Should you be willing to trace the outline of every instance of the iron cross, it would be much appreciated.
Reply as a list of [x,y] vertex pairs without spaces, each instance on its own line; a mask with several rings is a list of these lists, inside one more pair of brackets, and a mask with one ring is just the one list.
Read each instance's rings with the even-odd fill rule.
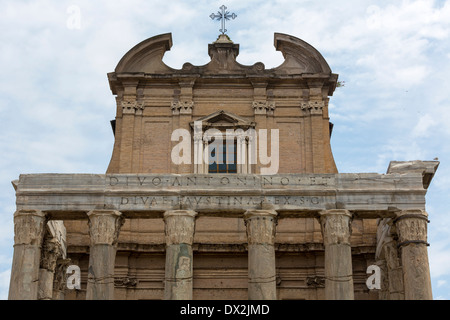
[[218,14],[211,13],[210,17],[213,21],[214,19],[221,20],[222,25],[222,29],[218,30],[224,34],[227,32],[227,29],[225,29],[225,20],[230,20],[231,17],[233,20],[238,16],[234,13],[230,14],[228,11],[224,11],[228,8],[224,5],[223,5],[218,9],[221,9],[221,11],[218,11]]

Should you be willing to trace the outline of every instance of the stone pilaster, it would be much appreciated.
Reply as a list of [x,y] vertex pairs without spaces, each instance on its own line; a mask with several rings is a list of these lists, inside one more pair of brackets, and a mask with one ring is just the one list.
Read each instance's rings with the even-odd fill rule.
[[276,221],[277,213],[273,210],[248,210],[243,217],[246,225],[248,244],[248,274],[249,278],[248,289],[248,298],[251,300],[276,300],[276,281],[275,254],[274,245],[276,229]]
[[401,252],[401,258],[403,270],[403,275],[405,294],[405,300],[432,300],[432,294],[430,273],[427,248],[427,230],[428,216],[426,212],[422,210],[407,210],[399,213],[394,221],[397,231],[399,237],[398,242],[398,246]]
[[121,226],[123,225],[124,220],[120,212],[116,211],[100,210],[96,210],[88,213],[89,222],[90,248],[88,279],[86,297],[87,300],[114,300],[114,270],[115,264],[116,246]]
[[36,300],[38,296],[38,285],[41,250],[45,230],[46,218],[43,212],[36,210],[19,210],[14,215],[14,249],[9,295],[9,300]]
[[188,210],[176,210],[165,212],[164,216],[165,226],[166,248],[165,283],[164,300],[192,300],[193,296],[193,255],[192,246],[194,237],[196,212]]
[[352,215],[348,210],[328,210],[320,212],[320,221],[325,249],[325,297],[328,300],[353,300],[354,296],[351,249],[350,243]]
[[52,300],[53,294],[54,276],[58,257],[60,254],[60,247],[56,239],[49,238],[44,240],[41,252],[41,257],[39,275],[38,300]]

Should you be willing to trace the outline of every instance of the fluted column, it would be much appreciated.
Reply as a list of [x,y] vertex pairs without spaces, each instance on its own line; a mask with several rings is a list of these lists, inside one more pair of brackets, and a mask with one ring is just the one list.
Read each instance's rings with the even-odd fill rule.
[[249,300],[276,300],[276,279],[275,256],[274,244],[276,229],[276,221],[277,213],[273,210],[250,210],[245,213],[244,218],[246,226],[248,243],[248,296]]
[[164,300],[192,300],[193,296],[193,255],[192,246],[194,237],[196,212],[189,210],[175,210],[165,212],[164,216],[165,226],[166,248],[165,283]]
[[58,257],[60,254],[60,248],[58,242],[54,239],[45,239],[41,252],[40,268],[39,273],[39,281],[38,296],[38,300],[52,300],[53,296],[54,275],[55,275],[56,264]]
[[86,297],[87,300],[114,300],[114,274],[116,247],[120,229],[123,224],[124,220],[120,212],[116,211],[100,210],[96,210],[88,213],[89,220],[90,248],[88,279]]
[[320,212],[320,220],[325,250],[325,298],[328,300],[354,300],[354,293],[352,269],[352,259],[350,241],[352,214],[346,210],[328,210]]
[[21,210],[14,213],[14,249],[9,295],[9,300],[36,300],[38,295],[38,284],[41,249],[45,230],[46,218],[43,212],[36,210]]
[[432,292],[427,247],[427,230],[428,216],[426,212],[422,210],[407,210],[399,213],[394,221],[396,226],[399,238],[398,245],[401,251],[401,256],[403,271],[403,275],[405,294],[405,300],[432,300]]

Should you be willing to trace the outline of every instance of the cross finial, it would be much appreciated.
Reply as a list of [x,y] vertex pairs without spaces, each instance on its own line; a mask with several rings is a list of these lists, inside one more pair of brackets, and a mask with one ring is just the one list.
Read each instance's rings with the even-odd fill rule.
[[226,11],[227,7],[224,5],[223,5],[218,9],[221,9],[221,11],[218,11],[218,14],[211,13],[210,17],[213,21],[214,19],[221,20],[222,27],[219,31],[223,34],[227,33],[227,29],[225,29],[225,22],[226,20],[230,20],[230,18],[234,20],[237,16],[235,13],[230,14],[229,11]]

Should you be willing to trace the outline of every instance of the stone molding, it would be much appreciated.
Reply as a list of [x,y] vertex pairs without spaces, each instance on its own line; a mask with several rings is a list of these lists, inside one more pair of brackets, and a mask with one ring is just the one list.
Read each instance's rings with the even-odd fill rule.
[[124,219],[121,213],[117,211],[99,210],[95,210],[88,213],[89,223],[89,230],[91,245],[116,245],[121,227],[124,223]]
[[248,243],[249,245],[262,244],[274,245],[276,231],[277,219],[277,212],[273,210],[248,210],[244,215],[244,220],[246,227]]
[[14,241],[15,245],[41,245],[44,237],[46,220],[46,215],[42,211],[36,210],[19,210],[14,215]]
[[166,246],[184,244],[192,245],[194,236],[195,228],[195,217],[197,216],[197,212],[189,210],[174,210],[172,211],[166,211],[164,214],[165,230]]
[[324,240],[324,245],[343,244],[350,245],[352,214],[347,210],[333,209],[335,210],[328,210],[320,212],[320,222],[323,236]]

